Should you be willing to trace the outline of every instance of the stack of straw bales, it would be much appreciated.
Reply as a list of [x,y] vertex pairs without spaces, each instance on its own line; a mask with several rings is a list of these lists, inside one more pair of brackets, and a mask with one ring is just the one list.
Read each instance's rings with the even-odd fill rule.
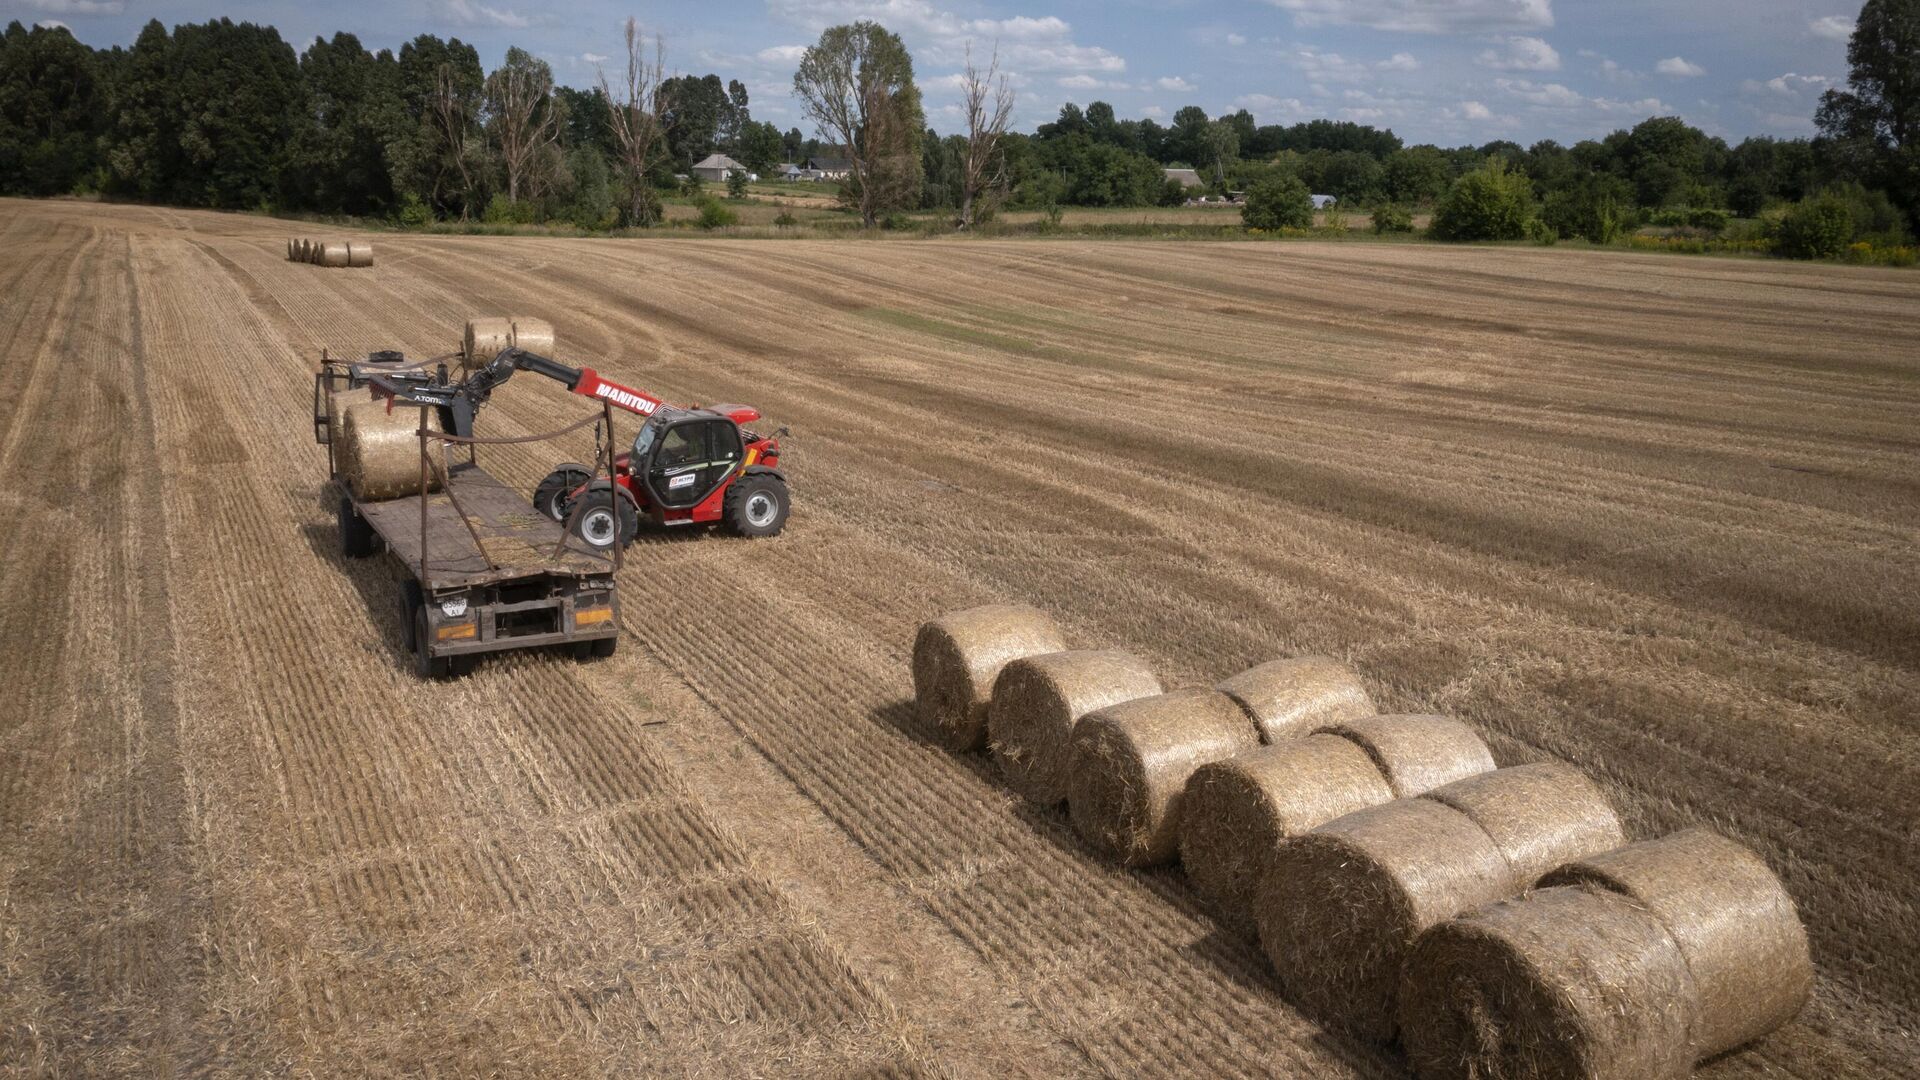
[[303,262],[330,267],[371,267],[373,263],[373,250],[371,244],[363,240],[341,241],[321,241],[295,238],[287,241],[287,257],[289,261]]
[[1494,769],[1494,763],[1485,744],[1462,723],[1442,716],[1381,716],[1332,725],[1316,733],[1262,747],[1197,768],[1188,784],[1182,815],[1180,857],[1196,890],[1225,924],[1252,932],[1255,895],[1282,843],[1346,815]]
[[1411,1061],[1423,1077],[1589,1077],[1601,1080],[1684,1078],[1694,1064],[1757,1038],[1794,1019],[1810,995],[1813,975],[1806,937],[1791,898],[1763,861],[1747,848],[1708,830],[1693,829],[1574,861],[1546,874],[1536,891],[1444,923],[1423,934],[1405,965],[1399,1020]]
[[556,340],[555,333],[550,323],[531,316],[512,316],[471,319],[466,325],[462,351],[463,362],[468,369],[478,368],[491,361],[504,349],[515,347],[543,355],[552,355]]
[[997,606],[952,614],[922,626],[912,655],[916,696],[927,723],[955,750],[990,745],[1010,786],[1045,806],[1066,800],[1074,827],[1090,846],[1132,867],[1180,858],[1196,890],[1229,926],[1255,930],[1289,997],[1306,1012],[1372,1039],[1402,1037],[1421,1076],[1475,1078],[1583,1077],[1598,1080],[1683,1077],[1694,1063],[1746,1043],[1793,1019],[1809,997],[1812,973],[1805,934],[1791,900],[1764,862],[1747,849],[1703,829],[1631,845],[1600,788],[1575,768],[1553,762],[1497,769],[1487,746],[1468,726],[1439,715],[1380,715],[1353,671],[1323,657],[1272,661],[1206,689],[1165,692],[1146,663],[1124,651],[1068,651],[1053,620],[1031,608]]
[[[343,410],[341,446],[336,450],[336,464],[348,487],[361,499],[371,501],[391,499],[420,493],[420,409],[410,406],[397,406],[390,411],[386,401],[362,401],[347,405]],[[426,427],[434,432],[442,430],[436,410],[428,409]],[[438,444],[429,442],[428,453],[434,469],[438,468]],[[430,471],[428,488],[435,491],[439,484]]]
[[1256,899],[1255,916],[1263,946],[1291,999],[1315,1016],[1378,1040],[1392,1037],[1402,961],[1421,933],[1446,920],[1529,889],[1541,870],[1618,846],[1624,838],[1618,819],[1596,786],[1578,771],[1560,764],[1538,764],[1494,771],[1343,817],[1284,843],[1276,853]]
[[[1062,634],[1049,615],[1029,606],[987,605],[946,615],[921,625],[912,649],[912,675],[921,718],[944,746],[956,751],[975,751],[986,745],[989,699],[995,681],[1007,663],[1025,657],[1060,652],[1067,648]],[[473,325],[469,323],[468,341],[474,340]]]

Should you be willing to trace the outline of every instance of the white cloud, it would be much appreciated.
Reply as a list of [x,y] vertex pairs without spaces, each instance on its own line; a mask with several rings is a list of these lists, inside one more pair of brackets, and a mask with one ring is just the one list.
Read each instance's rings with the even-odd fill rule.
[[780,65],[797,64],[805,53],[807,46],[798,44],[773,46],[761,50],[755,54],[755,59],[761,63],[771,65]]
[[1843,15],[1832,15],[1809,20],[1809,30],[1815,36],[1834,41],[1848,41],[1854,32],[1856,24],[1854,19]]
[[585,52],[580,55],[579,59],[586,64],[595,65],[605,63],[609,58],[608,56],[589,52]]
[[1816,75],[1803,75],[1790,72],[1762,82],[1750,80],[1743,83],[1742,88],[1748,93],[1758,93],[1764,90],[1783,95],[1796,95],[1823,90],[1834,85],[1834,81],[1831,77]]
[[1511,36],[1499,40],[1500,48],[1484,50],[1478,57],[1478,62],[1483,66],[1500,70],[1531,71],[1558,71],[1561,66],[1561,55],[1542,38],[1523,36]]
[[1460,114],[1469,120],[1480,121],[1487,121],[1493,119],[1493,114],[1484,104],[1478,101],[1471,100],[1460,102]]
[[473,26],[494,26],[521,30],[532,24],[529,18],[512,10],[492,7],[472,0],[445,0],[444,8],[447,16],[458,24]]
[[1142,116],[1150,118],[1158,118],[1163,116],[1167,113],[1163,107],[1156,105],[1150,105],[1144,107],[1139,110]]
[[1247,43],[1247,39],[1245,35],[1235,32],[1231,32],[1227,34],[1225,39],[1228,45],[1236,47],[1243,46]]
[[1502,78],[1495,80],[1495,85],[1510,97],[1535,105],[1556,108],[1572,108],[1584,106],[1589,100],[1583,95],[1561,84],[1555,83],[1539,84],[1524,80]]
[[1544,29],[1555,25],[1550,0],[1269,0],[1274,6],[1291,13],[1299,26],[1354,25],[1393,31],[1435,33],[1454,33]]
[[[57,14],[81,15],[120,14],[125,10],[124,0],[24,0],[25,6],[38,10]],[[36,25],[46,25],[46,23],[36,23]],[[57,19],[46,22],[55,23]],[[58,24],[64,28],[65,24]]]
[[[1317,84],[1324,81],[1341,82],[1360,82],[1372,78],[1371,69],[1364,63],[1348,60],[1337,53],[1321,52],[1311,46],[1300,46],[1287,55],[1291,63],[1305,74],[1311,82]],[[1315,93],[1324,93],[1324,88],[1316,88]]]
[[1677,56],[1661,60],[1655,65],[1655,69],[1659,74],[1676,77],[1698,77],[1706,74],[1706,70],[1702,67]]
[[1270,95],[1257,93],[1241,96],[1234,101],[1235,105],[1250,110],[1263,124],[1303,118],[1309,110],[1302,101],[1296,98],[1277,98]]
[[817,33],[829,26],[860,19],[876,20],[905,38],[917,64],[958,67],[968,42],[975,42],[977,48],[998,42],[1002,69],[1014,73],[1095,72],[1114,74],[1126,71],[1126,60],[1103,47],[1082,45],[1073,40],[1071,24],[1055,16],[970,19],[936,7],[930,0],[767,0],[773,15]]
[[1156,85],[1163,90],[1175,92],[1188,92],[1197,88],[1185,78],[1178,76],[1168,76],[1156,79]]
[[1398,71],[1417,71],[1421,66],[1419,60],[1410,53],[1400,51],[1387,60],[1379,62],[1375,66],[1381,70]]
[[34,24],[36,28],[52,30],[56,29],[72,31],[66,23],[56,19],[37,20]]

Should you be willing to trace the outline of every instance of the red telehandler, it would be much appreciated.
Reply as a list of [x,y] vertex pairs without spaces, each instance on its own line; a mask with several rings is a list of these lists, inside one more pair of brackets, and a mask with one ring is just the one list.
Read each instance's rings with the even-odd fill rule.
[[452,434],[470,435],[473,417],[497,387],[522,370],[559,381],[572,393],[599,400],[645,418],[629,452],[615,457],[615,479],[592,481],[593,467],[573,462],[560,463],[535,489],[532,502],[539,511],[562,523],[572,520],[574,534],[597,548],[631,544],[643,519],[659,527],[722,523],[744,537],[770,537],[782,531],[790,510],[789,488],[779,465],[778,437],[762,435],[743,427],[762,416],[749,406],[675,407],[641,391],[606,380],[589,368],[576,368],[512,346],[456,384],[445,385],[443,419]]

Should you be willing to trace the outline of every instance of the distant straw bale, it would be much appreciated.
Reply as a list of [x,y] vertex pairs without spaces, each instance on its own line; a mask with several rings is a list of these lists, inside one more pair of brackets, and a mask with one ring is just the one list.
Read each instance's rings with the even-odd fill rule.
[[995,682],[988,712],[989,745],[1009,786],[1035,803],[1054,806],[1068,797],[1068,777],[1072,761],[1072,736],[1081,718],[1098,709],[1163,692],[1161,684],[1145,661],[1127,652],[1112,650],[1074,650],[1018,658],[1006,664]]
[[1270,744],[1306,734],[1322,727],[1371,715],[1377,711],[1367,690],[1349,666],[1325,657],[1303,657],[1277,660],[1262,664],[1222,681],[1216,688],[1235,699],[1260,728],[1262,741]]
[[1051,617],[1037,608],[1015,605],[987,605],[948,614],[923,624],[917,632],[912,653],[912,671],[917,705],[923,721],[948,749],[959,751],[979,750],[986,744],[988,708],[994,681],[1007,663],[1017,658],[1065,650],[1065,639]]
[[1101,709],[1085,716],[1073,731],[1068,803],[1075,829],[1093,847],[1133,867],[1169,861],[1177,854],[1183,797],[1189,780],[1197,768],[1258,747],[1258,731],[1237,702],[1219,691],[1195,689],[1136,699]]

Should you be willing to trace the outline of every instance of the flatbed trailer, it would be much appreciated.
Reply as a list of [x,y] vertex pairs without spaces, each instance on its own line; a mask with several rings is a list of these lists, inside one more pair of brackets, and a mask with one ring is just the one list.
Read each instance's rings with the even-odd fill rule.
[[[315,440],[329,447],[330,481],[338,496],[338,519],[343,553],[356,559],[387,553],[399,583],[402,637],[422,677],[462,675],[479,655],[495,651],[565,645],[580,659],[612,656],[617,645],[619,608],[615,581],[621,555],[589,546],[477,463],[477,446],[493,440],[432,435],[422,436],[422,474],[441,478],[427,493],[374,501],[360,498],[342,475],[331,441],[327,403],[331,393],[368,387],[371,402],[376,379],[393,364],[345,364],[329,361],[315,377]],[[447,461],[448,453],[431,454],[431,448],[463,446],[465,460]],[[427,407],[390,397],[390,408],[424,413]],[[593,421],[612,425],[605,413]],[[391,391],[393,379],[379,380]]]

